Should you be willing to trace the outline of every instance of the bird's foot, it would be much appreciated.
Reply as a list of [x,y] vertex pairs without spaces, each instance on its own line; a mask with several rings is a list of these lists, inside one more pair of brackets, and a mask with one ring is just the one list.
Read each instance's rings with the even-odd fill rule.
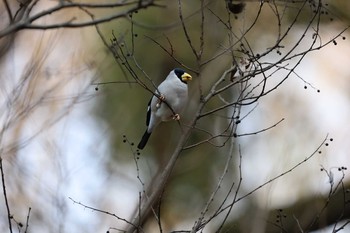
[[173,120],[177,120],[176,121],[180,120],[180,115],[179,114],[175,114],[173,117]]
[[156,108],[160,108],[161,104],[165,99],[165,96],[161,94],[158,98],[156,105]]

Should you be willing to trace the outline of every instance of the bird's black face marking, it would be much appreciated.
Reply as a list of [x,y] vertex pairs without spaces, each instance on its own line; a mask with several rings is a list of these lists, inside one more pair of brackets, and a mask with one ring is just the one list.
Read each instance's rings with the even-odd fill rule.
[[187,83],[187,82],[182,79],[182,75],[186,72],[180,68],[176,68],[175,67],[174,72],[181,82],[188,84]]
[[185,71],[179,68],[175,68],[174,71],[178,78],[181,79],[181,77],[185,72]]

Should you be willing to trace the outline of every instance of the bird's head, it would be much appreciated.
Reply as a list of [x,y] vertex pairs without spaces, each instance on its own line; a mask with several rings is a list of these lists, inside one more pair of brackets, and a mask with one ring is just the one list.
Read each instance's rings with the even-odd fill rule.
[[174,72],[176,75],[182,82],[187,83],[187,81],[188,81],[192,80],[192,76],[191,75],[187,73],[183,70],[179,68],[176,68],[175,67]]

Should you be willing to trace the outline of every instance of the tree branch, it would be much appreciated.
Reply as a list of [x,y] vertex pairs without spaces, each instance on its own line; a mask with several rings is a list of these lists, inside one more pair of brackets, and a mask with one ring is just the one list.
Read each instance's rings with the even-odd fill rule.
[[3,194],[5,202],[7,212],[7,216],[8,220],[9,228],[10,233],[12,233],[12,226],[11,222],[12,216],[10,210],[10,209],[8,201],[6,189],[5,178],[3,167],[3,161],[1,156],[0,158],[0,168],[2,184]]
[[[128,3],[120,3],[98,4],[80,3],[64,1],[60,1],[57,5],[46,10],[44,10],[32,16],[25,17],[25,18],[10,25],[4,29],[0,31],[0,38],[24,29],[33,29],[44,30],[62,28],[79,28],[84,27],[91,26],[103,23],[119,18],[127,17],[131,13],[141,9],[153,6],[164,7],[153,2],[155,1],[146,1],[144,4],[144,1],[136,1]],[[135,6],[123,12],[115,14],[105,17],[99,19],[95,19],[90,21],[75,23],[71,23],[74,19],[64,22],[55,24],[47,25],[31,24],[35,21],[39,19],[52,14],[59,11],[69,8],[83,8],[81,7],[90,8],[106,8],[116,7],[127,6],[130,5],[135,5]]]

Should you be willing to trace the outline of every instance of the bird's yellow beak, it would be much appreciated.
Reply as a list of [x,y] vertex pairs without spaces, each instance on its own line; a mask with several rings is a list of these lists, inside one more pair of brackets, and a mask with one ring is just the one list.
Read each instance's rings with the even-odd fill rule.
[[186,82],[192,80],[192,76],[187,73],[184,73],[181,77],[182,81]]

